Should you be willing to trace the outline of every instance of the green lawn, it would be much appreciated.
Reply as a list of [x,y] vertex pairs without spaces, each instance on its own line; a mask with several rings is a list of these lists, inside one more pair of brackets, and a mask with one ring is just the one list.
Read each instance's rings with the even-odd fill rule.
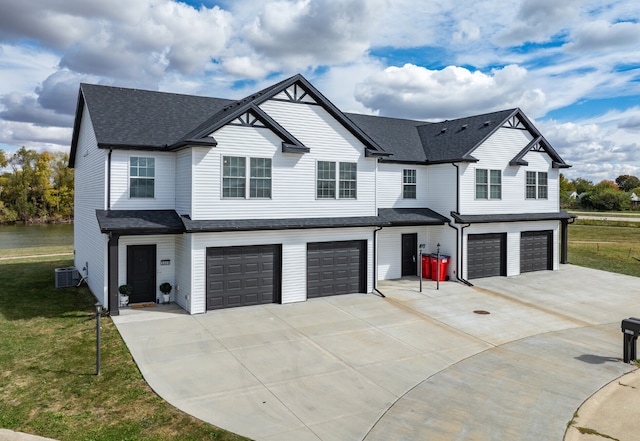
[[59,246],[37,247],[9,249],[0,249],[0,258],[7,258],[54,254],[66,254],[73,255],[73,245],[61,245]]
[[640,277],[640,261],[635,259],[640,259],[640,223],[634,223],[630,225],[626,222],[605,222],[595,223],[583,221],[569,225],[569,231],[568,236],[569,240],[568,257],[569,262],[577,265]]
[[616,211],[611,212],[591,211],[577,211],[569,209],[568,211],[579,216],[584,216],[619,217],[629,217],[640,218],[640,211],[630,211],[614,212]]
[[0,377],[0,427],[68,441],[79,440],[237,440],[246,439],[200,421],[167,404],[147,386],[110,318],[102,318],[102,352],[101,375],[95,376],[95,329],[94,310],[95,299],[86,288],[54,289],[54,268],[72,266],[72,261],[55,257],[0,260]]

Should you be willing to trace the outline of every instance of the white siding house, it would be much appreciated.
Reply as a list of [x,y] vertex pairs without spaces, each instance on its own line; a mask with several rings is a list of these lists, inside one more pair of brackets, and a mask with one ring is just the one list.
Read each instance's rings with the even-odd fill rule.
[[75,188],[74,231],[74,243],[82,246],[76,246],[74,258],[76,267],[80,272],[81,276],[86,277],[86,281],[89,287],[100,302],[105,303],[107,298],[106,270],[107,240],[106,236],[98,234],[99,228],[95,210],[101,210],[106,208],[107,183],[105,179],[108,160],[106,152],[98,148],[88,108],[82,108],[82,119],[86,123],[80,126],[77,136],[74,182]]
[[568,167],[518,108],[438,123],[342,113],[299,74],[239,101],[82,84],[80,90],[69,164],[76,169],[75,261],[97,298],[115,314],[119,311],[118,287],[130,284],[134,304],[160,301],[159,285],[167,281],[173,287],[170,299],[190,313],[257,304],[297,302],[320,296],[374,292],[377,281],[420,274],[420,253],[439,252],[452,258],[445,278],[466,283],[476,277],[517,275],[524,271],[557,269],[565,249],[558,238],[570,215],[559,210],[558,191],[559,168]]

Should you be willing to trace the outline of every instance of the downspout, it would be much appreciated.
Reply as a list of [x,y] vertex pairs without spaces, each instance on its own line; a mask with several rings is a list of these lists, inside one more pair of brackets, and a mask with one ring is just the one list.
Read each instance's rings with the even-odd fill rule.
[[373,259],[374,263],[373,268],[373,291],[379,295],[383,298],[387,297],[381,292],[377,288],[377,232],[384,228],[382,226],[378,226],[378,227],[373,233]]
[[[467,280],[461,277],[461,271],[463,255],[462,248],[462,240],[464,231],[464,227],[465,228],[471,225],[469,224],[461,227],[460,229],[456,227],[449,220],[448,226],[456,230],[456,249],[457,253],[456,264],[456,279],[461,282],[469,286],[473,286],[473,284]],[[456,213],[459,213],[460,196],[459,191],[460,184],[459,183],[459,166],[454,162],[451,163],[456,169]]]
[[[119,297],[117,289],[118,281],[118,258],[119,234],[108,233],[107,258],[107,305],[105,305],[109,311],[111,316],[115,316],[119,315]],[[107,161],[106,183],[107,187],[106,196],[106,209],[110,211],[111,205],[111,175],[112,149],[109,149]]]
[[110,200],[111,190],[111,163],[112,149],[109,149],[108,155],[107,172],[107,177],[106,181],[107,189],[106,196],[107,200],[106,207],[107,210],[110,210],[110,206],[111,198]]
[[[379,225],[375,231],[374,229],[373,238],[373,292],[378,294],[383,298],[385,298],[385,295],[377,289],[377,232],[381,230],[384,227]],[[375,213],[378,213],[378,201],[377,197],[378,189],[378,181],[379,183],[378,175],[379,159],[376,159],[375,174],[375,185],[374,189],[375,189],[374,199],[375,203]]]
[[459,229],[453,225],[450,220],[447,225],[455,230],[456,230],[456,249],[458,253],[458,257],[456,260],[456,279],[461,282],[469,286],[473,286],[473,284],[467,280],[461,277],[461,264],[463,255],[462,248],[461,239],[463,236],[464,228],[470,226],[470,224],[466,224]]

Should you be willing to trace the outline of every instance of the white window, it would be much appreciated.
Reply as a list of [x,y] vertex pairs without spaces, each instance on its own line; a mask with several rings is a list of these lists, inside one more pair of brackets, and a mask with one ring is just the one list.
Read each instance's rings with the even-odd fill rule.
[[476,199],[501,199],[501,170],[476,169]]
[[146,157],[130,157],[130,167],[129,174],[130,178],[129,195],[132,198],[154,198],[155,164],[155,159]]
[[538,172],[538,199],[547,199],[548,197],[548,176],[547,172]]
[[271,198],[271,178],[272,162],[270,158],[250,158],[250,198]]
[[246,180],[246,159],[242,157],[223,156],[223,198],[245,198]]
[[339,165],[339,197],[342,199],[356,199],[357,189],[357,163],[345,163],[341,162]]
[[[356,199],[357,193],[357,163],[326,161],[317,161],[316,195],[317,199],[335,199],[337,197],[341,199]],[[338,193],[336,196],[336,181],[338,181]]]
[[526,171],[526,199],[548,199],[548,172],[542,172]]
[[416,199],[417,195],[417,173],[415,169],[403,169],[403,199]]
[[223,198],[245,198],[247,195],[246,191],[248,179],[249,198],[270,198],[272,185],[272,160],[269,158],[249,158],[249,174],[248,178],[246,168],[247,161],[245,157],[223,156],[222,189],[222,194]]
[[336,180],[335,169],[336,163],[328,161],[318,161],[317,166],[317,198],[321,199],[330,198],[335,198]]

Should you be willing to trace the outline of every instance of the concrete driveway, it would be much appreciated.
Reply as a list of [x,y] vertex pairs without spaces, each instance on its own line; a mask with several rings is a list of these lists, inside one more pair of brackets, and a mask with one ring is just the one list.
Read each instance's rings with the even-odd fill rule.
[[175,306],[125,310],[114,321],[146,380],[158,394],[173,405],[207,422],[258,440],[532,440],[562,440],[566,426],[581,403],[601,387],[634,368],[622,362],[621,319],[640,314],[640,279],[563,264],[559,271],[530,273],[515,277],[478,279],[472,288],[455,282],[424,283],[422,294],[418,292],[418,279],[380,282],[379,288],[387,297],[359,294],[316,299],[301,303],[237,308],[190,316]]

